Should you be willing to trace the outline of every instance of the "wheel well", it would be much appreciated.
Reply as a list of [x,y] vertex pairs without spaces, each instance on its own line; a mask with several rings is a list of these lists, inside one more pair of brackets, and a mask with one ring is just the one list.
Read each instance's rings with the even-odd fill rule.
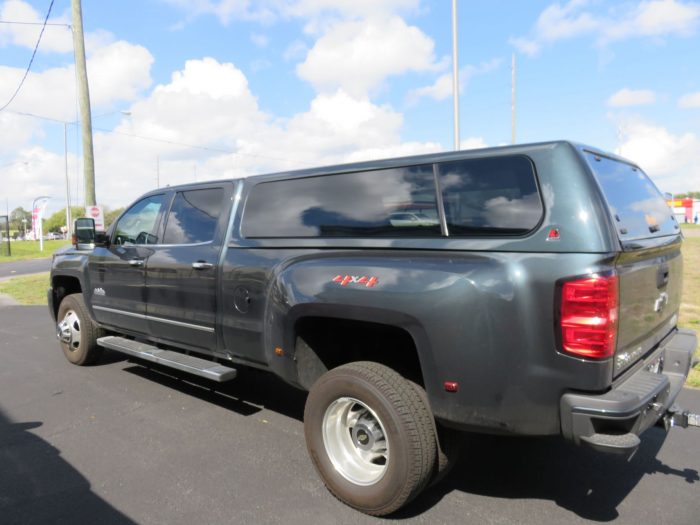
[[324,372],[347,363],[358,361],[373,361],[389,367],[408,379],[423,386],[423,378],[418,353],[414,340],[407,330],[393,326],[364,321],[318,317],[309,317],[298,320],[295,327],[296,341],[295,350],[300,384],[308,389]]
[[56,315],[60,306],[61,301],[68,295],[75,293],[82,293],[80,282],[76,277],[62,276],[55,276],[52,280],[52,288],[54,299],[53,303],[54,313]]

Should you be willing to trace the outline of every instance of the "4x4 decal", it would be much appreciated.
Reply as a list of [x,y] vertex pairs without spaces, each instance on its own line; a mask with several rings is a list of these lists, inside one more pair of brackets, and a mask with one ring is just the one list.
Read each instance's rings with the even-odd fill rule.
[[367,287],[370,288],[378,284],[379,282],[378,278],[374,276],[366,276],[368,275],[360,276],[342,275],[338,274],[332,281],[338,283],[342,286],[346,286],[348,284],[363,284]]

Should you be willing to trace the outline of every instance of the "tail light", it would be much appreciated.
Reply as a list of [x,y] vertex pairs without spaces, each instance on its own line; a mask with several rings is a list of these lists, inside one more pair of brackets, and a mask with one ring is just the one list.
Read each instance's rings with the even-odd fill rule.
[[613,356],[616,344],[618,317],[618,280],[616,274],[599,275],[564,282],[561,288],[560,314],[561,344],[564,352],[580,357],[596,359],[604,359]]

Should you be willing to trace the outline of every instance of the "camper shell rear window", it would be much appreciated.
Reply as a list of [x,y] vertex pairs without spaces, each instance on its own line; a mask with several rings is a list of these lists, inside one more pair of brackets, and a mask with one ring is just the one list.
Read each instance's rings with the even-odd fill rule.
[[631,164],[596,153],[585,151],[585,158],[603,192],[618,233],[618,237],[623,241],[677,234],[678,226],[666,201],[654,184],[641,169]]

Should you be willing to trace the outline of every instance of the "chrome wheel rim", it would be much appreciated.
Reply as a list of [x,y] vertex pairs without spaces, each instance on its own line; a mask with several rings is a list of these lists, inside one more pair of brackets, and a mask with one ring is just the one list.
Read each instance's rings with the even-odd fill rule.
[[334,401],[327,409],[324,415],[322,426],[324,445],[328,456],[335,469],[347,480],[357,485],[367,486],[377,483],[385,474],[389,460],[389,442],[382,422],[375,412],[364,403],[354,398],[343,397]]
[[81,338],[80,321],[78,315],[73,310],[69,310],[61,321],[57,324],[57,336],[60,341],[67,346],[70,351],[75,351],[79,349]]

